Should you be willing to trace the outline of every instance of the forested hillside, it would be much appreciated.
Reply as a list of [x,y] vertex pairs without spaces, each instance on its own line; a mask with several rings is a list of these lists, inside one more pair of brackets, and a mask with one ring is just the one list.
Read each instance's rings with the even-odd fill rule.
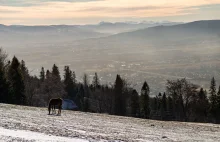
[[150,96],[150,87],[147,82],[147,79],[143,84],[141,90],[136,90],[131,86],[133,85],[117,74],[114,85],[106,84],[101,84],[97,73],[94,73],[93,79],[90,82],[88,74],[84,74],[83,78],[83,82],[76,80],[75,72],[68,66],[64,66],[64,75],[60,74],[59,68],[54,63],[51,70],[44,70],[43,66],[38,76],[33,76],[29,74],[29,71],[25,64],[25,61],[17,59],[14,55],[13,59],[8,59],[7,55],[2,48],[0,54],[0,103],[6,103],[42,107],[46,107],[50,99],[58,97],[67,98],[73,100],[78,106],[80,111],[102,113],[107,113],[112,115],[129,116],[147,119],[168,120],[188,121],[199,122],[207,122],[220,123],[220,87],[216,86],[216,82],[214,76],[211,80],[210,89],[205,91],[199,84],[194,84],[184,78],[175,80],[167,80],[166,85],[166,92],[159,92],[154,96]]

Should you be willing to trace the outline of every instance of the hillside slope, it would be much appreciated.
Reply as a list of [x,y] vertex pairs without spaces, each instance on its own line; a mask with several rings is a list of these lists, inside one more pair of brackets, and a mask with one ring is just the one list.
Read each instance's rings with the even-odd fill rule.
[[29,44],[50,43],[52,44],[57,43],[63,43],[76,40],[83,39],[98,37],[104,36],[109,34],[106,34],[95,32],[91,30],[81,28],[76,26],[60,25],[39,26],[13,26],[0,25],[0,37],[1,37],[0,41],[1,45],[10,45],[10,43],[21,45],[24,44]]
[[147,28],[140,29],[135,31],[121,33],[104,37],[89,40],[85,41],[86,45],[83,46],[91,47],[97,44],[97,45],[101,47],[106,46],[110,48],[111,47],[134,47],[132,48],[143,46],[151,46],[159,48],[167,48],[173,45],[179,46],[184,45],[189,46],[193,44],[197,44],[197,45],[202,43],[205,41],[210,43],[211,44],[218,42],[219,44],[220,30],[220,20],[209,20],[205,21],[197,21],[188,23],[169,26],[158,26]]
[[[62,116],[47,115],[47,108],[40,108],[19,106],[3,104],[0,104],[0,130],[11,131],[15,130],[24,134],[23,130],[27,131],[31,134],[36,134],[33,132],[45,133],[41,135],[51,136],[51,138],[60,137],[54,141],[65,141],[70,139],[74,140],[78,139],[90,141],[137,141],[139,142],[152,141],[214,141],[212,142],[220,141],[220,126],[213,124],[190,123],[172,122],[167,122],[148,120],[125,117],[113,116],[101,114],[84,113],[80,112],[68,111],[62,111]],[[0,139],[5,139],[4,133],[2,131],[0,134]],[[34,136],[30,135],[28,139],[23,138],[22,141],[31,141],[30,138]],[[15,140],[19,138],[14,136],[10,138]]]

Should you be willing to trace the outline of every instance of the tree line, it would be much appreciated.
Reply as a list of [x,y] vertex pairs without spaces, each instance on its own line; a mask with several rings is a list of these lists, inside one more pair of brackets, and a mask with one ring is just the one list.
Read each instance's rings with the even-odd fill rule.
[[87,74],[84,74],[83,78],[83,82],[77,82],[75,72],[71,70],[69,66],[64,66],[64,71],[63,80],[61,77],[58,66],[54,64],[51,70],[46,70],[42,67],[38,77],[30,75],[24,61],[20,61],[14,56],[11,61],[7,59],[7,54],[0,48],[0,103],[5,103],[41,107],[46,107],[50,99],[53,98],[60,97],[72,100],[76,103],[79,111],[101,113],[106,113],[112,115],[128,116],[133,117],[149,119],[172,121],[201,122],[205,122],[220,123],[220,85],[217,90],[216,82],[214,77],[211,79],[210,88],[209,90],[205,90],[199,86],[190,82],[185,79],[167,80],[166,85],[166,92],[160,93],[153,97],[149,95],[150,93],[150,88],[147,82],[144,82],[140,92],[138,92],[123,78],[117,74],[114,84],[115,85],[101,84],[97,73],[95,73],[91,84]]

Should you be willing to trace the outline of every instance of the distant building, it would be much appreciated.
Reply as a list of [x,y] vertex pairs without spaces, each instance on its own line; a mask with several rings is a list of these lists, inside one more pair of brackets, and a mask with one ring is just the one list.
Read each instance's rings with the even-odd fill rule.
[[71,100],[67,99],[63,99],[62,108],[62,109],[67,110],[74,110],[78,109],[78,108],[75,103]]

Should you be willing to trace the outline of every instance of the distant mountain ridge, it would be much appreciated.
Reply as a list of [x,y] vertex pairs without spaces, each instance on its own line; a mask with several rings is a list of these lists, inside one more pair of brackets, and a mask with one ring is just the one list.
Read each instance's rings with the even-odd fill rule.
[[82,25],[78,27],[80,27],[91,30],[98,32],[103,33],[115,34],[125,32],[132,31],[145,28],[157,26],[162,25],[166,26],[167,25],[175,25],[184,23],[182,22],[172,22],[166,21],[158,22],[150,21],[134,22],[130,21],[132,22],[117,22],[113,23],[109,22],[100,22],[99,24],[91,25]]
[[205,21],[198,21],[187,23],[175,25],[165,25],[167,26],[162,25],[153,27],[145,28],[141,29],[117,34],[99,38],[95,39],[88,40],[88,46],[93,45],[89,42],[96,43],[97,43],[97,46],[120,47],[130,47],[151,46],[149,45],[156,46],[161,48],[166,45],[183,44],[187,44],[190,42],[201,42],[205,41],[216,40],[220,39],[220,20],[207,20]]
[[104,22],[104,21],[97,24],[78,25],[50,25],[34,26],[16,25],[4,26],[6,25],[0,25],[0,31],[2,31],[2,28],[9,30],[14,30],[22,32],[29,32],[27,31],[33,32],[52,31],[57,30],[66,31],[83,30],[85,33],[86,31],[93,32],[109,34],[114,34],[131,31],[145,28],[157,26],[162,25],[166,26],[167,25],[175,25],[184,23],[182,22],[173,22],[165,21],[157,22],[151,21],[133,22],[132,21],[126,22],[117,22],[113,23],[109,22]]

